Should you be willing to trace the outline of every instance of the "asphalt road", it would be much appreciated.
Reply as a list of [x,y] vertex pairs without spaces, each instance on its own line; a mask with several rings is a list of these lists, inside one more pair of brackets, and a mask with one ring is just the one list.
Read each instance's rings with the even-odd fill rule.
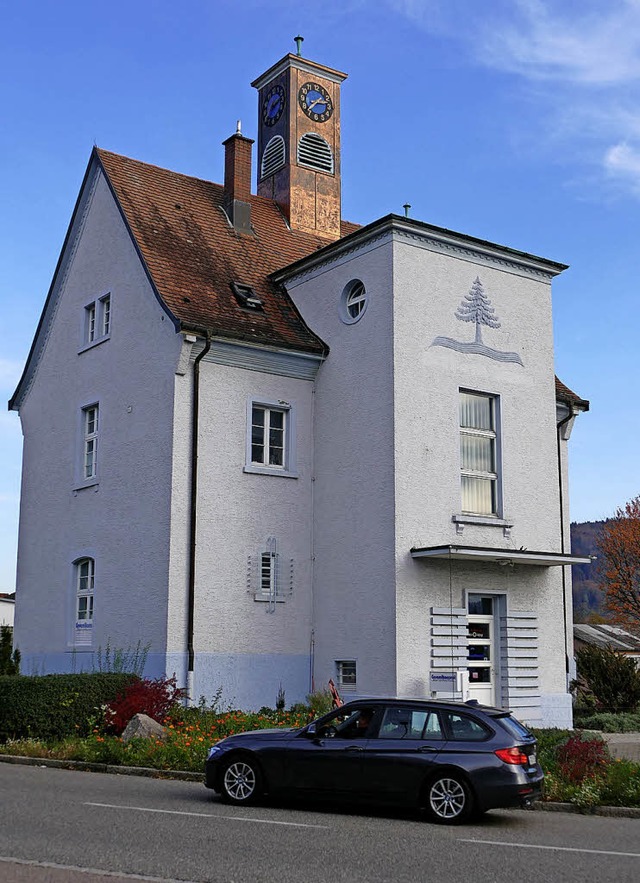
[[205,883],[308,883],[442,881],[446,883],[522,883],[546,881],[637,883],[640,879],[640,821],[544,812],[494,811],[480,822],[462,827],[442,827],[426,823],[413,814],[390,810],[282,804],[240,809],[223,805],[200,784],[14,765],[0,764],[0,883],[123,883],[143,879]]

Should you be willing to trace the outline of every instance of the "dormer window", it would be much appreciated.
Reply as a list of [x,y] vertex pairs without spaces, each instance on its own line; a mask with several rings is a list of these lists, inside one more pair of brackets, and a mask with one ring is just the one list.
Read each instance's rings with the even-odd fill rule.
[[263,303],[254,290],[250,286],[233,282],[232,289],[237,301],[241,307],[255,311],[263,311]]

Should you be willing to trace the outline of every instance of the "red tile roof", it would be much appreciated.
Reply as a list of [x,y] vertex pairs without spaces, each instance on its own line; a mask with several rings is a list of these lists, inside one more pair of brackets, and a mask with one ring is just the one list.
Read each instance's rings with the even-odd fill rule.
[[[291,230],[275,201],[254,195],[250,197],[253,234],[239,233],[231,226],[223,209],[223,186],[177,173],[96,148],[95,153],[105,173],[159,296],[182,328],[205,328],[215,336],[272,346],[321,353],[327,349],[321,339],[307,326],[284,289],[270,281],[269,275],[331,243],[325,238]],[[248,310],[238,303],[231,286],[233,282],[251,286],[263,303],[263,311]],[[556,378],[556,396],[558,400],[587,411],[590,405]],[[342,221],[342,236],[358,230],[358,225]]]
[[[230,224],[222,208],[223,186],[173,172],[96,148],[95,153],[105,173],[158,294],[179,324],[186,328],[205,328],[213,335],[263,345],[321,353],[328,348],[308,327],[284,289],[267,279],[270,274],[328,244],[328,239],[290,230],[276,202],[262,197],[251,195],[251,221],[254,234],[239,233]],[[248,310],[238,303],[231,286],[233,282],[251,286],[263,303],[263,311]],[[343,223],[343,236],[354,231],[358,225]]]
[[589,401],[581,398],[569,388],[556,376],[555,380],[556,394],[556,400],[565,403],[571,407],[575,407],[580,410],[587,411],[589,410]]

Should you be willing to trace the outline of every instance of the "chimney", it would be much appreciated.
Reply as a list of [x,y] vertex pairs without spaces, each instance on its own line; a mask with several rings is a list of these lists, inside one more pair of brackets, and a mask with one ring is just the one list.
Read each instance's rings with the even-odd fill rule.
[[242,135],[240,121],[238,121],[236,133],[223,142],[225,149],[224,207],[234,228],[240,232],[251,233],[251,208],[250,204],[251,184],[251,159],[253,140],[247,138]]

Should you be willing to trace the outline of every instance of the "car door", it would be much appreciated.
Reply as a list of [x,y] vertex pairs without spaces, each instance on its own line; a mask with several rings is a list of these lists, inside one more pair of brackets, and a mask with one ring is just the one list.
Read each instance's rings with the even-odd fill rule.
[[[364,790],[362,763],[374,710],[358,709],[347,717],[338,711],[313,732],[304,731],[295,738],[290,746],[286,775],[287,787],[294,790],[328,794],[356,796]],[[369,711],[369,723],[364,727],[357,725],[364,721],[363,714]]]
[[379,799],[414,803],[417,799],[423,782],[437,760],[446,740],[438,711],[427,706],[390,706],[385,709],[378,728],[366,742],[363,759],[363,775],[368,794]]

